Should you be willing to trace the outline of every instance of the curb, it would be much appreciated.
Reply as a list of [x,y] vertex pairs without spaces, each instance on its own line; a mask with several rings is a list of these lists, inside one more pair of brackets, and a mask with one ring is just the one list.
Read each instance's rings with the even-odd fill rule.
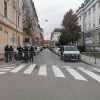
[[83,60],[80,61],[84,63],[85,63],[94,67],[99,67],[95,65],[90,63]]
[[4,58],[0,58],[0,61],[4,61]]

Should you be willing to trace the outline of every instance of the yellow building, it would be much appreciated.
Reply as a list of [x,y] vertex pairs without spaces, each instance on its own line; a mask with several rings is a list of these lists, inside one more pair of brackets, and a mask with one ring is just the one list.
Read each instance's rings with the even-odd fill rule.
[[7,45],[11,45],[15,48],[19,45],[21,45],[22,47],[23,43],[23,32],[22,17],[22,10],[23,0],[0,0],[0,54],[3,53],[4,53],[4,47]]

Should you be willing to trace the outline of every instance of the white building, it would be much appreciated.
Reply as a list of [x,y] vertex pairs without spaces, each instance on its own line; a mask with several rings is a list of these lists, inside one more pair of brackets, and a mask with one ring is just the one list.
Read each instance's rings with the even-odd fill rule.
[[60,36],[61,34],[60,29],[55,29],[53,33],[51,35],[51,42],[54,47],[56,43],[59,43]]
[[94,46],[100,46],[100,0],[85,0],[83,4],[79,8],[76,13],[77,14],[78,20],[79,25],[81,25],[81,30],[83,35],[82,39],[84,40],[81,40],[80,44],[84,44]]

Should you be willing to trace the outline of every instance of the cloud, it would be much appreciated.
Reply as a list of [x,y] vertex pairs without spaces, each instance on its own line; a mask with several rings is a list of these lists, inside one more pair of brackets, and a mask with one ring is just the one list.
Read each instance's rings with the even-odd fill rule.
[[[77,10],[80,5],[81,7],[81,4],[85,1],[83,0],[32,0],[34,1],[37,12],[39,18],[39,22],[42,28],[44,29],[45,33],[49,33],[44,35],[46,36],[44,37],[49,37],[51,32],[55,29],[54,28],[60,27],[61,24],[65,13],[70,9],[73,9],[75,11]],[[46,23],[45,21],[47,18],[48,22]]]

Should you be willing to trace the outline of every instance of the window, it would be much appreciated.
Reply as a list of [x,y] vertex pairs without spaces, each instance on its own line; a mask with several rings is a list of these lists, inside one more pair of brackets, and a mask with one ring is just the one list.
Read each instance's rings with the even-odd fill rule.
[[19,6],[19,0],[18,1],[18,8]]
[[90,21],[89,24],[89,30],[91,26],[90,25]]
[[93,19],[93,27],[95,27],[95,16]]
[[96,5],[93,6],[93,11],[95,11],[95,9]]
[[89,16],[91,13],[91,9],[89,9],[88,12]]
[[20,36],[18,36],[18,45],[20,45]]
[[19,15],[18,17],[18,27],[19,25]]
[[92,41],[93,39],[93,44],[95,44],[95,34],[93,34]]
[[100,0],[99,2],[99,9],[100,7]]
[[99,42],[100,45],[100,31],[98,34]]
[[8,2],[4,1],[4,15],[7,19],[7,3]]

